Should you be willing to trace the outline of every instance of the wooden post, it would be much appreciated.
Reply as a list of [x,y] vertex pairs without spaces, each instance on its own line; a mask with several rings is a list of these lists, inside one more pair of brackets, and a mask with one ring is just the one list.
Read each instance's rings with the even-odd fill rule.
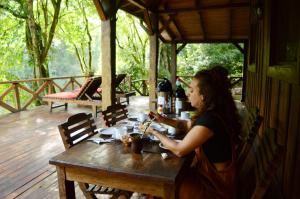
[[101,33],[102,64],[102,110],[106,110],[107,106],[114,104],[116,100],[115,87],[116,60],[116,46],[115,42],[116,36],[116,16],[115,1],[111,1],[107,3],[109,3],[112,9],[110,9],[109,18],[101,23]]
[[157,76],[158,66],[158,50],[159,46],[158,39],[158,32],[157,34],[158,28],[158,19],[156,15],[152,14],[150,15],[152,27],[154,31],[152,32],[155,32],[151,35],[150,36],[149,41],[150,39],[150,58],[149,77],[149,107],[151,111],[155,111],[156,109],[156,103],[153,103],[156,99]]
[[20,97],[18,85],[18,83],[14,83],[13,85],[15,93],[14,91],[15,96],[14,94],[16,108],[19,112],[21,110]]
[[171,68],[170,72],[171,76],[171,82],[173,90],[177,89],[176,88],[176,82],[177,66],[177,52],[176,54],[177,45],[176,43],[172,43],[171,46]]

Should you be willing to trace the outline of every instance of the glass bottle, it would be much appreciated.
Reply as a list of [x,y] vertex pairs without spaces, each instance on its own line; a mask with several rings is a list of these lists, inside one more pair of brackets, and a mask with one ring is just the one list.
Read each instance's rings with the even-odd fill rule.
[[176,83],[175,100],[175,112],[177,115],[181,115],[180,114],[183,109],[185,100],[186,100],[186,97],[184,89],[182,87],[180,82],[178,78],[177,77]]

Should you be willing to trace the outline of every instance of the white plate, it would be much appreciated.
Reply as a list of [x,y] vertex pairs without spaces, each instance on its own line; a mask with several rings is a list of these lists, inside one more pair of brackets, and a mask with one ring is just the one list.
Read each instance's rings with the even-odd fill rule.
[[105,128],[98,131],[103,135],[114,135],[116,131],[115,128]]
[[163,149],[167,149],[165,146],[164,147],[162,143],[159,143],[159,147]]

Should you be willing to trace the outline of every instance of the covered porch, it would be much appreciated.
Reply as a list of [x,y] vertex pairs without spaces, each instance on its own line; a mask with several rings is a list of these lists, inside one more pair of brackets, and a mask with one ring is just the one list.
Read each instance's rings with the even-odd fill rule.
[[[56,169],[54,165],[49,165],[49,159],[65,150],[57,126],[65,121],[72,115],[82,112],[90,113],[93,111],[88,107],[71,105],[68,111],[61,109],[57,109],[50,113],[48,106],[40,106],[32,110],[18,112],[6,115],[0,117],[0,127],[1,125],[0,140],[0,169],[1,173],[0,178],[0,198],[6,199],[15,198],[26,198],[30,199],[51,198],[49,199],[59,198]],[[128,107],[129,112],[136,112],[143,111],[148,109],[148,97],[138,96],[132,98]],[[76,188],[76,198],[85,198],[77,185]],[[99,118],[95,120],[98,127],[102,127],[103,123]],[[105,195],[101,198],[107,198]]]

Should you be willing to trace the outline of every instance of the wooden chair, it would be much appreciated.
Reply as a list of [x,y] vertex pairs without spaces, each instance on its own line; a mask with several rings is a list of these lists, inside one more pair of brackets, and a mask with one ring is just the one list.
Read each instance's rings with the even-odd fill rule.
[[[96,134],[96,128],[94,120],[91,114],[82,113],[78,113],[68,118],[67,122],[66,122],[62,124],[58,125],[59,130],[65,149],[67,150],[74,146],[75,145],[87,139]],[[93,199],[98,198],[94,195],[97,194],[113,194],[113,198],[117,198],[118,194],[119,194],[120,190],[104,186],[87,184],[87,183],[78,182],[78,184],[80,188],[83,192],[84,196],[89,199]]]
[[126,105],[119,104],[115,104],[115,105],[108,106],[106,110],[104,111],[102,111],[103,118],[105,122],[106,126],[108,126],[109,127],[114,125],[119,121],[126,119],[128,116],[128,110],[126,109]]
[[258,108],[251,108],[247,111],[245,111],[243,116],[242,116],[244,119],[242,123],[242,133],[240,137],[240,142],[236,149],[237,153],[237,160],[238,166],[241,166],[245,160],[252,146],[256,136],[257,136],[260,126],[263,120],[263,117],[259,115],[259,111]]
[[[277,140],[276,131],[273,129],[266,129],[262,139],[260,140],[258,145],[253,145],[251,152],[247,158],[245,163],[239,173],[239,179],[238,198],[262,199],[273,179],[280,164],[284,154],[284,146],[278,144]],[[253,170],[254,172],[255,175],[253,175]],[[253,180],[255,183],[253,184]],[[248,196],[251,195],[251,197]]]

